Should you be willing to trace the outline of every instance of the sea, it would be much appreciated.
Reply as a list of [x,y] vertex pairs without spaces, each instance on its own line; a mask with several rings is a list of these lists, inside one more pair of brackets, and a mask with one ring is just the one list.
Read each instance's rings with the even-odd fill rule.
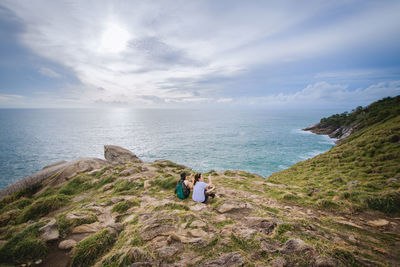
[[104,145],[117,145],[129,149],[144,161],[153,161],[157,159],[167,159],[189,167],[196,171],[203,172],[211,170],[242,170],[267,177],[273,173],[285,169],[298,162],[327,151],[334,145],[334,140],[327,137],[300,130],[318,122],[321,118],[333,114],[333,110],[274,110],[252,109],[241,110],[231,109],[218,110],[210,109],[135,109],[119,108],[117,109],[0,109],[0,189],[40,170],[45,166],[63,160],[71,160],[84,157],[93,157],[104,158]]

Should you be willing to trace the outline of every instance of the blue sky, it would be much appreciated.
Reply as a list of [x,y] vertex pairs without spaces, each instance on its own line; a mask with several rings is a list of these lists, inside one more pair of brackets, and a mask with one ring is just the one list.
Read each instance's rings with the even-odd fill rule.
[[314,108],[350,109],[385,97],[400,95],[400,1],[355,1],[349,0],[327,1],[75,1],[31,1],[5,0],[0,3],[0,107],[134,107],[178,108],[207,107]]

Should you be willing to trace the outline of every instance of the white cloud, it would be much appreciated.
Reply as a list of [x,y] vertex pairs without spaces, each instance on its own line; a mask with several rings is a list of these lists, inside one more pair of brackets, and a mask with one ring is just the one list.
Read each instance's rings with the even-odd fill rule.
[[[316,57],[327,52],[381,42],[399,33],[400,21],[398,17],[400,2],[360,6],[352,16],[345,16],[316,27],[300,27],[327,11],[349,3],[345,0],[337,2],[311,1],[299,3],[295,1],[274,3],[269,1],[264,2],[204,1],[131,1],[127,2],[109,1],[29,1],[5,0],[2,4],[11,9],[26,27],[20,38],[23,44],[39,55],[70,69],[81,83],[78,96],[82,102],[139,103],[167,103],[205,101],[210,98],[229,98],[224,95],[216,96],[224,84],[216,82],[204,86],[203,82],[217,78],[232,78],[263,64],[272,64]],[[57,79],[60,75],[49,68],[41,68],[40,73]]]
[[0,101],[8,101],[22,98],[24,97],[20,95],[8,94],[0,94]]
[[220,98],[219,100],[218,98],[216,102],[219,103],[227,103],[232,102],[233,99],[231,98]]
[[45,67],[41,67],[39,70],[39,73],[45,76],[52,78],[61,78],[62,76],[58,73],[51,69]]
[[304,108],[329,108],[338,107],[353,108],[359,105],[365,106],[384,97],[400,95],[400,79],[399,81],[383,82],[372,85],[364,89],[349,90],[347,85],[334,84],[330,84],[326,82],[320,82],[308,85],[308,86],[300,91],[290,94],[283,94],[283,93],[261,97],[237,99],[236,102],[242,104],[247,104],[256,105],[273,108],[279,107]]

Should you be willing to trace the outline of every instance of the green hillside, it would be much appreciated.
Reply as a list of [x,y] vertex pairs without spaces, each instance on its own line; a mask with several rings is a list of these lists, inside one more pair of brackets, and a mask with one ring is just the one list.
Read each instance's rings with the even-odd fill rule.
[[[342,117],[353,118],[347,122],[357,123],[360,127],[348,138],[327,152],[305,161],[298,163],[286,170],[271,175],[268,180],[275,183],[281,183],[293,186],[284,192],[275,192],[284,200],[334,210],[357,210],[370,209],[379,210],[388,214],[400,213],[400,114],[399,96],[395,98],[387,98],[372,104],[366,108],[359,108],[351,114]],[[332,122],[336,116],[321,121]]]

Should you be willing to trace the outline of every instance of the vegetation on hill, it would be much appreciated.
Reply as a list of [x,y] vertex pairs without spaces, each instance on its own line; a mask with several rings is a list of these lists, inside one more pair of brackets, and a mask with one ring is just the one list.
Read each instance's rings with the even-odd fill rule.
[[375,102],[364,108],[360,106],[350,112],[351,113],[345,112],[340,114],[336,114],[326,118],[322,118],[320,121],[321,125],[325,127],[331,126],[337,128],[344,126],[355,126],[359,130],[372,125],[379,122],[384,122],[393,118],[400,115],[400,96],[395,97],[388,97]]

